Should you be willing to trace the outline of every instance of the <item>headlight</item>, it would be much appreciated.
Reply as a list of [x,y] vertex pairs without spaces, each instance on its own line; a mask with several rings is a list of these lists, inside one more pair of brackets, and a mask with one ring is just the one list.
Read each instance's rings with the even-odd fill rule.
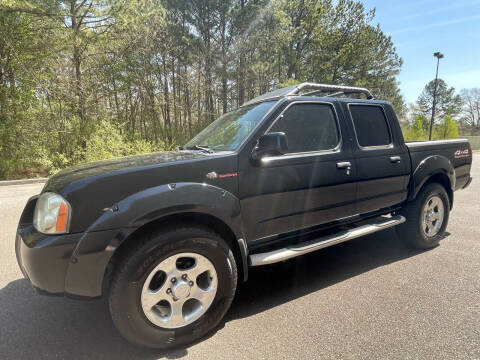
[[69,229],[71,214],[71,208],[68,202],[61,196],[54,193],[46,192],[39,197],[37,201],[34,213],[33,225],[39,232],[49,234],[56,234],[67,233]]

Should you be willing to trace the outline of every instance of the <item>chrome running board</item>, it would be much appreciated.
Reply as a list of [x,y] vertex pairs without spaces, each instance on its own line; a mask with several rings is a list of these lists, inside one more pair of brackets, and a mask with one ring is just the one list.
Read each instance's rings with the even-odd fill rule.
[[249,256],[251,266],[258,266],[270,264],[282,261],[318,250],[347,241],[401,224],[406,221],[405,217],[398,215],[390,217],[385,217],[381,216],[371,220],[368,224],[359,226],[349,230],[342,230],[334,234],[328,235],[317,239],[268,252],[255,254]]

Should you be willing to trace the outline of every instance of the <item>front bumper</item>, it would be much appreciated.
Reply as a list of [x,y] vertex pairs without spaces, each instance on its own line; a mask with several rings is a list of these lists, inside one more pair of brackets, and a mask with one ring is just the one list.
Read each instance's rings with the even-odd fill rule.
[[50,294],[60,294],[64,293],[65,287],[65,278],[70,260],[76,245],[82,234],[72,234],[57,236],[50,236],[39,233],[31,225],[18,229],[16,237],[15,246],[17,261],[23,274],[32,284],[36,288]]
[[18,264],[23,274],[37,290],[44,294],[61,295],[78,298],[94,298],[102,296],[104,278],[111,256],[116,248],[111,242],[118,244],[117,237],[119,230],[111,230],[88,233],[81,233],[52,236],[39,233],[31,225],[18,229],[15,247]]
[[110,230],[57,235],[47,235],[38,232],[32,225],[33,213],[38,196],[34,196],[28,201],[21,217],[15,240],[15,249],[18,264],[23,274],[35,288],[43,293],[55,295],[65,295],[78,298],[94,298],[102,295],[104,277],[111,257],[121,240],[124,233],[120,230]]

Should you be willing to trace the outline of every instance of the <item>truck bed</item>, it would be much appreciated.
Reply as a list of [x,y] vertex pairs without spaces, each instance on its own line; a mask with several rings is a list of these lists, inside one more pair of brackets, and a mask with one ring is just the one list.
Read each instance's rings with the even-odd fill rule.
[[442,156],[448,159],[452,165],[455,171],[455,191],[464,187],[470,182],[470,171],[472,160],[472,154],[470,145],[467,139],[450,139],[448,140],[420,141],[405,142],[406,145],[410,154],[412,169],[417,169],[418,166],[430,156]]

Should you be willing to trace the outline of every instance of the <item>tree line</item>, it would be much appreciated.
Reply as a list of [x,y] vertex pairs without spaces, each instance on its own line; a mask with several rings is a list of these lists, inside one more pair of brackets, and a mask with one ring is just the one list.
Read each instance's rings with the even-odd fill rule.
[[141,0],[2,0],[0,12],[0,176],[26,175],[25,171],[49,172],[84,161],[149,151],[170,149],[183,143],[220,115],[269,90],[297,82],[309,81],[364,86],[394,103],[399,111],[405,107],[396,80],[402,62],[391,40],[374,22],[374,11],[367,11],[358,0]]
[[215,119],[258,95],[279,87],[306,81],[367,87],[378,97],[391,101],[401,118],[405,118],[408,113],[396,79],[402,64],[392,41],[375,22],[375,13],[356,0],[17,0],[1,0],[0,5],[0,178],[45,175],[66,167],[87,161],[138,153],[172,149],[182,144]]

